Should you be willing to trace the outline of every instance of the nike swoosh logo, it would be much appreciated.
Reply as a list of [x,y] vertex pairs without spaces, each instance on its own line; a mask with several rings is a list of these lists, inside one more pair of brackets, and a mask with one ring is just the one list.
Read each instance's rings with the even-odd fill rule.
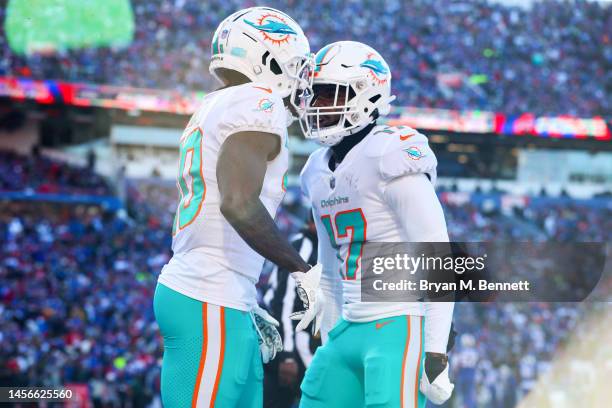
[[377,322],[375,326],[377,330],[395,321],[393,320],[388,320],[390,321],[381,322]]
[[414,132],[413,134],[401,135],[399,137],[401,141],[404,141],[415,135]]
[[271,94],[272,93],[272,89],[270,88],[266,88],[257,86],[253,86],[253,88],[261,89],[262,90],[266,92]]

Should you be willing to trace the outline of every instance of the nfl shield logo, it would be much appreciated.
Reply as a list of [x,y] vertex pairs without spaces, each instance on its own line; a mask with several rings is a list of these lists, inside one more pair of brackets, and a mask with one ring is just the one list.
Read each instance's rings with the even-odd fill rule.
[[334,189],[335,187],[336,181],[334,176],[333,175],[330,179],[329,184],[331,189]]

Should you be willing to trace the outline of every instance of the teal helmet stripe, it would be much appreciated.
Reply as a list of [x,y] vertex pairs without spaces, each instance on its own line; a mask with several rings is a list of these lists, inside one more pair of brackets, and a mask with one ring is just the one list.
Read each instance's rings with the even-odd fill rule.
[[321,64],[322,64],[324,58],[330,50],[331,48],[334,44],[329,44],[323,48],[316,54],[315,61],[315,72],[319,72],[321,68]]
[[219,53],[218,35],[215,35],[213,40],[212,49],[213,55]]

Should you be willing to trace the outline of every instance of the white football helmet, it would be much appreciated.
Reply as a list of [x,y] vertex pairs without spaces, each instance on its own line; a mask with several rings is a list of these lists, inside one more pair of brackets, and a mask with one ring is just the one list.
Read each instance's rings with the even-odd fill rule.
[[[322,145],[332,146],[338,143],[344,138],[361,130],[379,117],[387,115],[391,108],[390,104],[395,98],[391,93],[391,73],[388,65],[376,50],[363,43],[352,41],[340,41],[325,46],[315,56],[315,60],[313,88],[314,94],[309,97],[305,115],[300,118],[300,124],[306,138],[315,140]],[[321,103],[325,97],[327,103]]]
[[297,108],[305,109],[305,103],[299,100],[304,90],[308,88],[312,80],[313,57],[310,51],[309,43],[301,28],[292,18],[277,10],[265,7],[252,7],[235,12],[224,20],[217,29],[213,37],[211,62],[209,68],[210,73],[225,86],[226,84],[220,70],[225,69],[237,71],[254,82],[263,82],[282,97],[291,96],[291,102]]

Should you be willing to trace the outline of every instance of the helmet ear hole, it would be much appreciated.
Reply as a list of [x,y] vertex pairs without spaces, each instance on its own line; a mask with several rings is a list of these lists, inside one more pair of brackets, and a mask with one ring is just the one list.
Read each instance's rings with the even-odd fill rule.
[[278,75],[282,74],[282,70],[280,66],[277,62],[274,58],[270,60],[270,69],[273,74]]

